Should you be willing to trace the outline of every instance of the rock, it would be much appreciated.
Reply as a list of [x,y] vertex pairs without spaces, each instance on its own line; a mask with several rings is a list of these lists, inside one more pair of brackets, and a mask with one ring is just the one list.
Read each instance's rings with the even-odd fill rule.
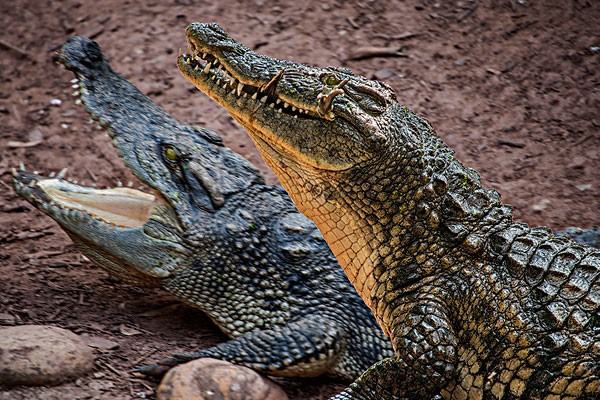
[[534,212],[539,213],[540,213],[546,209],[551,203],[552,202],[548,199],[544,198],[545,199],[541,199],[538,203],[532,205],[531,207]]
[[183,364],[171,369],[165,376],[157,390],[157,400],[210,400],[214,399],[227,400],[288,400],[287,395],[278,385],[249,368],[235,365],[225,361],[208,358],[202,358]]
[[377,80],[383,81],[395,75],[395,71],[391,69],[387,68],[383,68],[376,71],[372,74],[372,77]]
[[50,326],[34,325],[24,325],[0,329],[0,382],[6,386],[21,385],[51,385],[73,380],[91,370],[94,365],[94,359],[92,351],[76,334],[64,329]]

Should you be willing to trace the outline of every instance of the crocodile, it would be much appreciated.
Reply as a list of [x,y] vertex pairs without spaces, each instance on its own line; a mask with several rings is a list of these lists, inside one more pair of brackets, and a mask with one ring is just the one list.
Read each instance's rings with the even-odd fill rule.
[[135,369],[147,375],[159,376],[174,365],[201,357],[212,357],[243,365],[272,376],[311,377],[326,375],[346,380],[354,379],[371,364],[392,354],[391,344],[343,273],[314,224],[296,210],[281,186],[267,185],[252,164],[223,145],[221,138],[214,131],[182,124],[156,105],[132,84],[113,71],[96,42],[76,36],[64,43],[57,60],[76,75],[73,85],[78,85],[80,93],[78,100],[107,132],[124,163],[150,190],[146,192],[126,187],[98,189],[67,181],[63,175],[46,176],[23,169],[14,171],[14,186],[18,194],[57,222],[72,239],[82,253],[98,265],[124,281],[140,286],[162,288],[183,302],[205,312],[230,339],[213,347],[180,354]]
[[500,398],[557,399],[596,398],[600,395],[600,250],[554,235],[549,229],[512,221],[512,207],[503,204],[497,191],[483,187],[477,172],[459,162],[426,120],[398,103],[394,90],[384,83],[356,75],[346,68],[318,67],[269,57],[252,51],[215,24],[194,23],[185,28],[190,52],[177,57],[177,65],[184,77],[219,104],[244,127],[300,211],[315,222],[348,277],[393,343],[394,355],[373,365],[335,399],[389,399],[412,398],[479,399]]

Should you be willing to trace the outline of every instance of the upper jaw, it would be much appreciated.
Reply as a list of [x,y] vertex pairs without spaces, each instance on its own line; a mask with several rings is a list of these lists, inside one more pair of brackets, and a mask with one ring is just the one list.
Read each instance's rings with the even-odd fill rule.
[[258,110],[270,108],[276,112],[281,113],[281,117],[296,118],[300,120],[323,118],[319,113],[317,97],[323,86],[318,79],[318,68],[310,68],[303,65],[271,58],[255,53],[230,37],[215,24],[205,24],[193,23],[186,30],[190,53],[178,57],[178,65],[183,74],[199,88],[220,103],[255,114]]

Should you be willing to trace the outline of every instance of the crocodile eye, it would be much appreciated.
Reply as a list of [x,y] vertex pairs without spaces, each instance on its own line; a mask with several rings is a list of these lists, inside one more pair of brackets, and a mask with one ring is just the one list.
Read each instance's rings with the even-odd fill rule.
[[176,162],[178,159],[178,154],[175,148],[171,146],[166,146],[163,151],[164,158],[168,161],[171,162]]
[[329,75],[329,74],[322,77],[322,81],[328,86],[334,86],[338,85],[341,81],[334,75]]

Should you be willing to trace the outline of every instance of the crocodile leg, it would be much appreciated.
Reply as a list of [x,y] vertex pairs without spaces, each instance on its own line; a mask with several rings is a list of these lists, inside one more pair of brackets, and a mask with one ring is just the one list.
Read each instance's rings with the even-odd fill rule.
[[170,367],[196,359],[207,357],[220,359],[246,366],[262,373],[274,376],[292,376],[315,377],[331,370],[338,360],[345,345],[345,333],[334,323],[330,319],[316,317],[308,319],[303,319],[283,326],[270,329],[253,331],[234,339],[200,351],[187,353],[178,353],[153,365],[140,366],[135,370],[150,376],[162,376]]
[[435,397],[448,382],[447,376],[452,376],[457,360],[457,342],[445,310],[440,301],[425,293],[425,295],[407,296],[390,316],[396,321],[395,328],[390,334],[396,350],[396,355],[381,361],[371,367],[345,391],[336,396],[331,400],[378,400],[409,398],[425,399]]

